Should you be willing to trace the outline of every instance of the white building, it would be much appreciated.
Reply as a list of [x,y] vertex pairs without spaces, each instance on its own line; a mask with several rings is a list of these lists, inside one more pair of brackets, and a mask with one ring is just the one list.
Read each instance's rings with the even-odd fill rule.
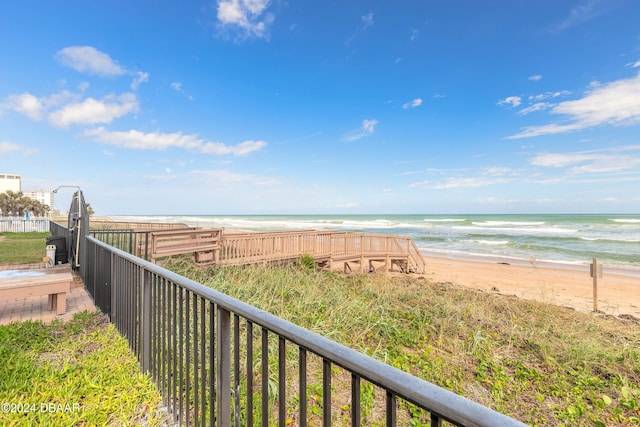
[[49,212],[53,212],[54,200],[54,195],[52,191],[38,190],[34,191],[24,191],[23,194],[26,197],[30,198],[39,202],[49,207]]
[[21,179],[20,175],[10,174],[0,174],[0,193],[3,193],[7,191],[20,192],[21,190]]
[[0,173],[0,193],[4,193],[7,191],[22,192],[23,196],[37,201],[49,207],[49,212],[53,212],[54,202],[54,194],[51,190],[47,190],[22,191],[21,179],[20,175],[10,174],[4,174]]

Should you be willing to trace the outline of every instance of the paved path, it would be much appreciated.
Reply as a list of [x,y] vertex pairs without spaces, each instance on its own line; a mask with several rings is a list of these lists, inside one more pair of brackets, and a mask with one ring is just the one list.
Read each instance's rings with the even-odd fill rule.
[[[80,312],[85,310],[94,311],[96,308],[91,298],[86,291],[81,278],[73,271],[74,279],[66,301],[67,309],[65,314],[57,316],[55,310],[48,310],[48,295],[23,299],[0,300],[0,325],[5,325],[16,321],[35,320],[41,320],[44,322],[50,322],[56,318],[67,320],[71,319],[75,313]],[[13,264],[5,265],[0,265],[0,270],[14,270],[41,269],[45,268],[45,263],[38,263],[36,264],[25,264],[17,265]]]

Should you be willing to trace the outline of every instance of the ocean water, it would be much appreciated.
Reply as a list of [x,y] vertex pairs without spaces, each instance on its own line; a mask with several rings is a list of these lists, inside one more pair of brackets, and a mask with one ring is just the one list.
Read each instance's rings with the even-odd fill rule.
[[130,220],[156,222],[179,222],[194,226],[261,231],[313,229],[368,232],[394,234],[411,237],[424,254],[445,257],[519,263],[558,263],[580,266],[589,265],[594,257],[603,264],[640,272],[640,215],[537,215],[292,215],[160,216],[110,217],[115,220]]

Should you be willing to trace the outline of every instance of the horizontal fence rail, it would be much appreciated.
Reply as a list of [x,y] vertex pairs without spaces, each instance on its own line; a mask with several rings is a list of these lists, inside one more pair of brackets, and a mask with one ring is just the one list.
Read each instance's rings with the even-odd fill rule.
[[183,425],[205,426],[338,425],[423,425],[440,426],[445,421],[458,426],[525,426],[515,420],[307,330],[92,238],[87,236],[87,256],[85,285],[99,307],[110,315],[111,319],[137,356],[143,369],[153,377],[174,420]]
[[50,231],[49,218],[33,218],[29,219],[21,218],[0,218],[0,232],[13,232],[17,233],[26,232],[45,232]]

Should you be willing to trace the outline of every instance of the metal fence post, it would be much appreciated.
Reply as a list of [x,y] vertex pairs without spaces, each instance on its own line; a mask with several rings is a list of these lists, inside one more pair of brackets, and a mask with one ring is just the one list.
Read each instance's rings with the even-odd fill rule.
[[217,360],[216,385],[217,407],[217,425],[221,427],[231,427],[231,402],[230,398],[231,386],[231,369],[230,350],[231,342],[230,338],[231,330],[231,321],[230,312],[218,305],[216,308],[217,312],[217,332],[218,338],[217,342],[218,346],[217,350],[218,356]]
[[[113,252],[109,251],[108,256],[110,259],[110,263],[108,267],[110,272],[111,282],[110,296],[111,300],[111,307],[110,314],[112,323],[115,323],[116,327],[119,329],[121,325],[120,323],[120,319],[118,315],[119,303],[118,299],[117,290],[119,283],[116,277],[115,271],[116,261],[115,263],[116,256]],[[103,265],[103,271],[106,271],[106,267]]]
[[141,333],[141,342],[142,346],[141,351],[141,363],[143,372],[146,373],[150,371],[151,349],[151,276],[150,272],[143,268],[141,269],[142,289],[142,311],[141,322],[142,324],[140,329]]

